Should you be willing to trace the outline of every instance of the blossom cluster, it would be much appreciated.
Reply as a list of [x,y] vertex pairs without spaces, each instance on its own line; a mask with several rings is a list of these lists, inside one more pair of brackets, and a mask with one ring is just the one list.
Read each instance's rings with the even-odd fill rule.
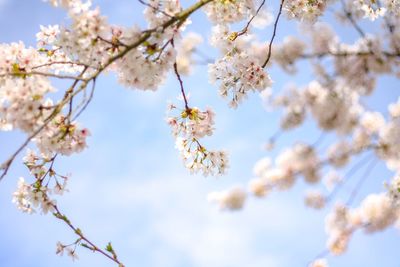
[[224,24],[229,23],[238,22],[249,17],[254,11],[254,1],[250,0],[217,0],[212,2],[204,8],[206,13],[208,17],[213,23],[220,24]]
[[[143,14],[147,25],[147,31],[138,26],[124,27],[111,25],[98,7],[93,7],[91,1],[75,0],[47,0],[54,6],[66,9],[71,23],[66,26],[50,25],[41,27],[36,36],[36,47],[27,47],[22,43],[0,44],[0,131],[20,130],[27,135],[38,151],[28,150],[23,160],[33,179],[31,183],[20,177],[13,201],[21,211],[28,213],[39,212],[45,214],[58,212],[54,195],[66,192],[68,177],[58,174],[53,167],[56,157],[82,152],[87,146],[88,130],[75,120],[91,100],[86,96],[88,83],[95,85],[96,78],[104,71],[113,71],[121,85],[141,90],[156,91],[166,79],[170,71],[174,70],[180,83],[185,104],[183,110],[171,104],[167,120],[184,163],[191,172],[206,175],[220,175],[225,173],[229,163],[226,152],[209,150],[202,143],[204,137],[213,135],[215,128],[215,113],[209,108],[202,110],[188,105],[180,75],[189,75],[196,61],[192,58],[203,38],[193,32],[181,38],[183,30],[191,22],[189,16],[201,6],[212,24],[210,45],[218,49],[219,55],[208,67],[210,83],[218,85],[220,95],[228,100],[230,106],[235,108],[252,92],[268,95],[273,82],[265,68],[275,64],[289,74],[298,72],[297,61],[308,59],[316,77],[302,87],[293,85],[281,94],[269,97],[275,107],[283,108],[280,128],[284,131],[300,127],[309,115],[321,131],[335,135],[335,140],[325,149],[299,142],[279,153],[275,160],[265,156],[254,165],[254,178],[248,183],[248,192],[257,197],[264,197],[272,190],[288,190],[301,176],[306,183],[314,186],[323,181],[329,194],[316,190],[308,190],[303,200],[306,206],[316,209],[323,209],[349,177],[336,173],[350,164],[353,158],[369,150],[374,160],[382,160],[395,174],[386,184],[386,192],[366,196],[357,207],[351,209],[351,200],[343,204],[338,203],[326,218],[327,246],[331,253],[337,255],[345,251],[353,233],[361,229],[368,233],[380,231],[400,222],[400,99],[388,106],[388,112],[371,110],[364,103],[365,98],[374,92],[382,75],[400,76],[400,0],[346,0],[336,4],[334,0],[281,0],[270,43],[259,42],[253,30],[261,20],[266,25],[264,1],[242,0],[224,0],[202,1],[184,11],[179,0],[159,0],[139,1],[145,6]],[[218,204],[221,209],[236,210],[243,208],[247,197],[247,191],[239,186],[228,190],[210,193],[209,200]],[[335,15],[344,23],[353,27],[361,37],[351,42],[342,41],[332,28],[320,22],[328,8],[336,9],[341,4],[341,9]],[[288,18],[301,22],[302,36],[285,36],[280,44],[273,43],[281,12]],[[73,81],[60,100],[56,98],[52,78],[69,79]],[[375,34],[366,33],[357,21],[364,18],[382,23],[382,30]],[[73,260],[78,258],[75,250],[82,240],[82,236],[71,245],[57,244],[57,254],[61,255],[66,251]],[[323,259],[316,259],[310,267],[327,267],[327,262]],[[73,98],[82,92],[83,101],[78,103]],[[322,170],[328,164],[329,171]],[[205,60],[210,63],[207,54]]]
[[[261,92],[268,88],[272,85],[272,81],[269,75],[264,69],[267,62],[263,61],[267,54],[256,53],[261,49],[252,49],[251,45],[253,40],[254,35],[251,33],[252,25],[248,24],[241,32],[233,31],[231,24],[235,22],[239,22],[247,18],[253,22],[255,19],[255,27],[266,25],[268,22],[268,13],[264,11],[255,11],[254,1],[244,0],[235,1],[227,0],[220,0],[212,2],[205,7],[206,12],[210,19],[214,23],[210,40],[210,44],[220,50],[221,57],[215,59],[214,63],[208,65],[209,79],[211,84],[219,83],[219,94],[223,97],[229,99],[229,106],[236,108],[243,99],[246,98],[249,92]],[[265,20],[261,23],[257,23],[257,20]]]
[[[356,10],[363,15],[363,17],[367,18],[373,21],[378,18],[384,16],[386,12],[386,8],[379,5],[377,1],[365,0],[355,0],[357,1],[352,1],[353,7]],[[390,1],[384,1],[387,2],[390,6]]]
[[318,172],[319,160],[313,148],[307,145],[299,143],[297,144],[291,149],[284,150],[277,158],[275,162],[275,167],[272,163],[271,159],[267,158],[260,159],[255,165],[253,171],[256,178],[250,181],[249,186],[250,191],[257,197],[262,197],[266,195],[268,191],[274,188],[281,190],[286,190],[293,186],[297,175],[302,175],[307,183],[315,183],[320,180],[320,176]]
[[265,71],[257,58],[244,52],[236,52],[235,49],[214,63],[209,65],[209,70],[210,82],[214,84],[218,81],[220,85],[219,92],[222,97],[229,99],[229,106],[236,108],[241,101],[247,96],[248,92],[260,92],[271,86],[272,82],[270,76]]
[[210,109],[202,111],[195,107],[191,108],[187,107],[183,110],[179,110],[176,106],[170,104],[169,109],[170,112],[177,112],[179,115],[167,117],[167,121],[171,128],[173,136],[176,138],[176,147],[179,151],[185,163],[185,167],[189,169],[193,173],[201,172],[204,176],[211,175],[223,175],[228,165],[228,158],[226,152],[222,151],[208,151],[200,142],[201,138],[212,135],[214,128],[214,112]]
[[234,187],[232,188],[224,191],[216,192],[209,193],[208,197],[208,201],[217,203],[218,204],[220,209],[225,210],[237,210],[242,209],[246,198],[246,192],[240,187]]
[[326,259],[322,258],[319,258],[315,260],[308,266],[311,267],[328,267],[328,263],[327,263]]
[[313,81],[303,90],[290,90],[287,95],[276,98],[276,105],[285,107],[285,113],[282,124],[284,129],[289,129],[300,126],[303,121],[306,112],[309,111],[318,124],[320,128],[327,131],[334,130],[340,134],[345,134],[351,132],[354,128],[363,109],[359,102],[359,94],[342,82],[338,81],[330,87],[324,86],[317,81]]
[[284,2],[284,9],[289,18],[295,18],[301,21],[311,22],[315,22],[318,17],[322,15],[327,5],[330,1],[322,0],[288,0]]
[[187,75],[191,74],[191,68],[195,65],[195,61],[191,58],[196,49],[196,46],[203,42],[203,40],[201,36],[200,35],[193,32],[189,32],[182,40],[177,48],[176,63],[177,63],[178,71],[181,75]]
[[[0,52],[5,54],[4,58],[0,59],[0,72],[5,75],[0,77],[0,113],[1,129],[6,130],[19,129],[29,134],[34,132],[43,127],[43,129],[35,140],[42,152],[60,152],[63,154],[69,154],[80,151],[86,146],[86,134],[79,136],[79,147],[70,144],[70,142],[65,142],[65,138],[76,132],[74,124],[65,118],[53,116],[55,107],[59,104],[54,102],[48,95],[56,90],[45,75],[36,75],[32,74],[36,69],[50,73],[64,70],[58,69],[57,65],[51,65],[52,60],[33,48],[25,48],[22,43],[15,43],[10,45],[2,45]],[[61,136],[60,134],[63,129],[69,131]],[[68,150],[68,153],[62,153],[63,149]],[[45,67],[35,68],[35,66],[43,66],[50,65]],[[44,142],[39,140],[44,138],[48,140]],[[59,135],[51,140],[51,136]],[[63,120],[62,125],[58,121]],[[43,27],[42,31],[47,31]],[[77,68],[73,65],[72,69]],[[72,138],[76,141],[78,138]]]
[[362,201],[359,207],[351,209],[342,204],[337,204],[332,212],[327,216],[325,228],[328,235],[327,247],[333,254],[338,255],[346,251],[352,234],[358,229],[363,229],[367,233],[371,233],[384,230],[395,223],[399,218],[400,212],[399,208],[386,193],[382,193],[378,194],[370,194]]
[[55,158],[54,156],[51,158],[44,154],[37,154],[35,151],[28,149],[24,158],[23,159],[25,165],[29,170],[30,174],[35,178],[35,182],[28,184],[22,176],[19,180],[17,189],[13,195],[13,201],[17,206],[17,208],[24,212],[29,213],[37,212],[39,209],[44,215],[49,212],[53,212],[56,204],[56,200],[52,198],[52,195],[62,195],[68,190],[67,188],[68,176],[60,175],[54,171],[52,164]]

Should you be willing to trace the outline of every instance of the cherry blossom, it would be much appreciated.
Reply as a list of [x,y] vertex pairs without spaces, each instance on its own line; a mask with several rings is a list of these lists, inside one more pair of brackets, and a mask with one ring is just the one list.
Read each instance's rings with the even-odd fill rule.
[[[270,150],[254,165],[252,178],[246,187],[235,186],[229,189],[210,193],[208,199],[224,210],[241,210],[250,196],[260,199],[295,186],[298,180],[303,179],[306,190],[303,204],[314,209],[330,209],[324,223],[327,236],[326,248],[333,256],[345,253],[355,232],[360,230],[367,234],[381,231],[400,223],[400,98],[394,99],[382,111],[369,106],[368,99],[384,93],[381,89],[382,77],[400,78],[400,1],[396,0],[283,0],[273,4],[263,1],[241,0],[199,0],[189,5],[178,0],[159,0],[139,1],[143,8],[143,23],[136,21],[130,26],[111,25],[105,13],[90,1],[74,0],[47,0],[52,6],[63,8],[69,20],[61,25],[40,25],[36,34],[36,44],[32,47],[20,42],[0,44],[0,131],[21,132],[27,140],[1,164],[1,180],[25,150],[22,162],[29,172],[28,176],[20,177],[11,201],[24,213],[51,214],[72,229],[77,238],[71,244],[58,242],[55,254],[68,256],[74,261],[78,259],[77,248],[83,247],[100,254],[123,267],[110,243],[103,249],[93,243],[57,206],[61,196],[68,191],[70,176],[58,173],[55,162],[61,158],[81,152],[88,148],[88,141],[91,131],[79,122],[79,117],[92,100],[98,78],[106,73],[112,73],[123,87],[145,91],[157,91],[170,76],[176,77],[177,85],[174,89],[181,94],[182,103],[169,105],[166,120],[171,129],[176,149],[189,173],[207,175],[225,175],[229,166],[228,154],[225,147],[217,150],[209,149],[206,142],[216,134],[215,107],[196,107],[187,98],[186,78],[192,74],[194,65],[207,63],[210,86],[234,108],[238,108],[250,94],[260,94],[269,110],[280,112],[279,125],[268,125],[279,129],[268,141]],[[377,163],[383,163],[393,174],[389,177],[377,177],[383,181],[380,190],[359,197],[360,189]],[[316,142],[305,136],[298,136],[284,148],[276,151],[280,136],[311,124],[321,132]],[[186,33],[192,14],[203,10],[209,23],[208,37],[197,32]],[[365,170],[345,201],[339,196],[344,185],[365,165]],[[299,26],[299,33],[275,37],[280,34],[280,20]],[[291,77],[283,88],[277,88],[273,80],[282,78],[276,71],[282,71]],[[342,36],[337,27],[348,27],[356,33],[357,37]],[[309,266],[314,267],[328,267],[327,260],[317,257]],[[65,89],[54,81],[63,79],[71,82]],[[272,21],[270,35],[267,39],[263,28]],[[279,8],[272,16],[269,12],[270,7]],[[306,73],[297,84],[297,75]],[[335,15],[328,19],[328,10]],[[337,25],[327,24],[333,20]]]

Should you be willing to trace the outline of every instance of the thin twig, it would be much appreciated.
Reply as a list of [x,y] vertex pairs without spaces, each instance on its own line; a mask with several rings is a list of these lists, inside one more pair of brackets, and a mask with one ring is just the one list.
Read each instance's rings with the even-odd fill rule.
[[161,13],[166,16],[172,18],[173,16],[169,14],[157,7],[153,6],[150,4],[142,0],[138,0],[140,3],[146,6],[151,8],[156,11]]
[[233,41],[238,37],[246,33],[247,33],[249,26],[250,28],[251,23],[254,19],[259,13],[261,9],[264,5],[266,1],[267,0],[263,0],[259,6],[255,13],[250,19],[247,23],[245,27],[232,38],[232,42]]
[[341,0],[342,7],[345,14],[347,18],[353,26],[357,32],[361,35],[361,37],[365,38],[366,36],[365,32],[363,30],[358,24],[355,20],[351,11],[347,10],[346,5],[344,1],[345,0]]
[[184,99],[185,105],[185,109],[188,110],[189,110],[188,102],[187,99],[184,88],[183,83],[183,82],[180,75],[178,71],[177,64],[175,61],[174,66],[174,71],[179,82],[180,83],[180,87],[183,99]]
[[277,28],[279,20],[280,17],[282,12],[284,1],[285,0],[282,0],[280,4],[280,6],[278,14],[274,24],[273,34],[269,44],[268,53],[267,57],[265,61],[262,66],[262,68],[266,68],[265,67],[268,63],[271,57],[272,50],[272,46],[274,39],[276,35]]
[[371,160],[371,154],[369,154],[365,157],[364,157],[359,161],[352,166],[346,173],[343,177],[343,179],[337,184],[333,190],[326,198],[326,202],[328,202],[332,200],[337,193],[338,193],[345,183],[349,181],[349,178],[353,177],[354,174],[363,166]]
[[[374,56],[375,54],[370,51],[360,52],[342,51],[344,52],[341,51],[337,52],[328,52],[312,54],[304,54],[299,56],[299,58],[308,59],[319,58],[328,57],[326,56],[339,57],[349,57],[354,56],[361,57]],[[400,57],[400,52],[396,52],[382,51],[381,54],[389,58],[392,57]]]
[[100,253],[108,258],[114,262],[118,264],[119,267],[124,267],[123,263],[119,261],[117,257],[116,256],[115,252],[111,255],[105,251],[100,248],[87,238],[79,228],[74,226],[71,222],[65,215],[61,213],[57,205],[53,205],[55,211],[53,214],[55,217],[65,222],[74,232],[77,235],[83,240],[88,243],[93,251]]
[[94,78],[92,83],[92,87],[91,92],[88,99],[83,106],[81,110],[79,110],[79,112],[74,116],[73,120],[76,120],[87,107],[92,100],[93,99],[96,83],[96,78]]
[[77,62],[65,61],[52,61],[54,62],[50,62],[38,65],[31,67],[31,69],[36,69],[53,65],[75,65],[85,67],[89,67],[88,65],[81,63]]
[[41,76],[52,77],[60,79],[64,79],[79,80],[83,81],[86,80],[85,78],[77,76],[69,75],[62,75],[53,73],[49,73],[37,71],[23,72],[25,71],[20,71],[16,72],[4,73],[0,74],[0,77],[13,76],[27,76],[36,75]]
[[373,169],[376,165],[378,162],[378,160],[376,158],[375,160],[371,162],[363,174],[360,178],[350,195],[350,196],[346,203],[346,206],[350,206],[355,199],[355,198],[357,195],[363,184],[371,174]]

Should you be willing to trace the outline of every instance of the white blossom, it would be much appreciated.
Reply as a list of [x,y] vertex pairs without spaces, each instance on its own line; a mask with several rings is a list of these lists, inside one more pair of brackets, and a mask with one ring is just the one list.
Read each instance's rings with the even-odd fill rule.
[[236,108],[241,101],[246,97],[249,91],[256,91],[261,92],[270,86],[271,86],[272,82],[269,76],[261,66],[258,60],[254,57],[243,52],[241,53],[232,52],[226,55],[221,59],[217,60],[214,64],[209,64],[209,75],[211,83],[215,83],[218,81],[220,85],[219,92],[221,96],[230,100],[229,105],[232,107]]
[[311,267],[328,267],[328,265],[327,260],[323,258],[320,258],[315,260],[308,266]]
[[212,22],[218,24],[231,23],[240,21],[248,17],[253,12],[254,8],[254,2],[250,0],[218,0],[210,2],[210,4],[206,5],[204,9],[207,15]]
[[217,192],[213,192],[208,195],[208,200],[212,202],[216,202],[219,205],[220,209],[237,210],[241,209],[243,206],[246,198],[246,194],[244,190],[240,187],[234,187],[230,189],[225,191]]
[[304,201],[305,201],[305,205],[311,208],[317,209],[321,209],[324,208],[325,204],[325,197],[318,191],[308,191],[306,195]]

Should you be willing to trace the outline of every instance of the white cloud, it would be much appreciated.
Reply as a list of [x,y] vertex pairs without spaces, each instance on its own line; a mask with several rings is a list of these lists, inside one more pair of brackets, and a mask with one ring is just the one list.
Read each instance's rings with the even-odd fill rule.
[[[262,215],[256,203],[249,203],[245,210],[238,212],[219,212],[216,207],[206,202],[206,196],[211,187],[215,186],[216,181],[212,179],[200,179],[180,174],[163,174],[159,173],[156,178],[148,178],[148,180],[136,180],[130,177],[125,179],[117,177],[107,179],[91,174],[96,177],[96,188],[90,188],[90,184],[95,181],[90,179],[83,182],[79,191],[86,191],[91,190],[91,195],[101,195],[101,206],[108,211],[112,210],[113,214],[108,215],[126,223],[118,224],[132,250],[151,251],[151,257],[149,266],[178,266],[184,262],[185,266],[202,267],[236,267],[249,266],[256,267],[260,266],[277,267],[283,264],[278,256],[268,254],[265,250],[260,251],[260,235],[273,232],[273,236],[279,236],[279,233],[295,231],[296,226],[292,223],[299,214],[288,203],[275,201],[269,205],[264,205]],[[97,214],[100,223],[92,226],[104,230],[104,213]],[[142,221],[140,228],[130,229],[133,217],[135,222]],[[271,217],[284,209],[289,218],[284,216]],[[81,205],[82,210],[88,209],[94,204],[89,201],[86,207]],[[71,190],[79,195],[77,188]],[[117,245],[118,240],[113,240]],[[91,219],[97,221],[96,217]]]

